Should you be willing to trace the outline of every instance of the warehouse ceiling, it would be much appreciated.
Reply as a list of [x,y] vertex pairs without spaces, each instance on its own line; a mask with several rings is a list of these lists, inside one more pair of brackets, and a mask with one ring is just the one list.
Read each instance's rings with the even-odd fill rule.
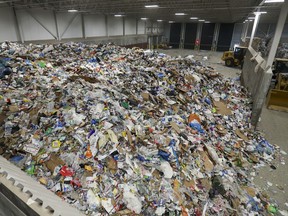
[[[71,9],[78,10],[78,12],[111,15],[120,14],[133,17],[142,18],[144,17],[148,19],[157,20],[183,22],[194,22],[189,17],[196,17],[207,21],[214,22],[228,23],[237,22],[243,22],[249,16],[253,15],[253,11],[258,9],[268,11],[267,15],[263,16],[264,21],[272,23],[276,21],[280,10],[281,4],[262,4],[264,0],[5,0],[0,2],[0,7],[14,7],[18,9],[40,8],[50,10],[54,10],[58,12],[65,12]],[[144,8],[148,5],[158,5],[158,8]],[[175,13],[183,13],[186,15],[176,16]],[[268,14],[270,10],[273,15]]]

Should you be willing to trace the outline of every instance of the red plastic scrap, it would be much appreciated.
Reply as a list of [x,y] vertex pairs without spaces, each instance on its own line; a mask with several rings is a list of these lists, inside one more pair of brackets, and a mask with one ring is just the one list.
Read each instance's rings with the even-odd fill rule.
[[63,176],[68,177],[72,177],[74,175],[74,171],[70,168],[66,166],[63,166],[60,171],[60,174]]

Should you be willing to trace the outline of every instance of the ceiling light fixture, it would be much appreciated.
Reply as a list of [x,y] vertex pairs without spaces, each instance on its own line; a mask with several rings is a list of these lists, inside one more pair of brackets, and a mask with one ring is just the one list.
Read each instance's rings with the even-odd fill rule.
[[207,23],[205,24],[210,23],[210,21],[206,21],[203,23]]
[[147,20],[149,18],[141,18],[141,20]]
[[248,17],[248,20],[254,20],[256,18],[254,17]]
[[175,21],[169,21],[169,23],[175,23]]
[[157,22],[162,22],[164,20],[157,20]]
[[205,22],[205,20],[197,20],[200,22]]
[[119,14],[115,14],[114,17],[122,17],[124,15]]
[[191,20],[197,20],[199,18],[195,17],[190,17]]
[[286,1],[284,0],[265,0],[264,4],[265,3],[282,3]]
[[73,12],[71,13],[76,12],[77,12],[79,11],[75,9],[71,9],[69,10],[67,11],[69,12]]
[[158,8],[160,6],[158,5],[145,5],[146,8]]
[[181,16],[185,15],[185,13],[175,13],[176,16]]

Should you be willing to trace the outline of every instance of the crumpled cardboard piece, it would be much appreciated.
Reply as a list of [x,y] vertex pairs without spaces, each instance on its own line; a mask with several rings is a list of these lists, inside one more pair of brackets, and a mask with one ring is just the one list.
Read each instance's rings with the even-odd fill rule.
[[226,103],[225,103],[221,101],[217,101],[213,100],[213,103],[216,108],[218,114],[225,115],[232,115],[232,113],[231,109],[228,108]]
[[170,124],[173,129],[179,134],[181,133],[181,131],[177,124],[175,122],[171,122]]
[[62,165],[61,166],[65,165],[65,162],[62,160],[56,155],[52,153],[50,156],[50,159],[49,160],[45,162],[46,167],[52,172],[54,172],[56,166]]
[[208,153],[204,152],[200,152],[201,157],[202,161],[204,164],[205,169],[207,172],[211,172],[213,170],[214,166],[213,162],[211,161],[208,155]]
[[145,92],[142,92],[141,95],[145,101],[149,101],[149,98],[150,94]]
[[235,132],[237,136],[241,138],[241,139],[245,141],[249,141],[249,138],[242,133],[238,128]]

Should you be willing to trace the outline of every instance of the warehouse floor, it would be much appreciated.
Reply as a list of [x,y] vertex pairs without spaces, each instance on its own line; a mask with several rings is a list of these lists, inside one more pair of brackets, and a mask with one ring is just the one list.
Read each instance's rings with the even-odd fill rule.
[[[255,184],[267,192],[270,197],[278,201],[279,206],[281,210],[286,210],[288,214],[288,195],[286,194],[288,191],[288,171],[287,173],[288,165],[288,157],[284,152],[288,153],[288,113],[268,110],[265,106],[262,111],[262,115],[261,120],[258,126],[258,130],[263,131],[267,140],[272,144],[279,146],[281,150],[284,150],[283,154],[280,153],[276,158],[273,163],[277,168],[275,171],[268,166],[264,167],[259,170],[259,174],[256,174],[255,181],[254,179]],[[208,66],[210,66],[214,68],[225,77],[236,78],[240,76],[241,72],[241,68],[230,68],[225,66],[223,61],[221,60],[222,52],[203,51],[199,51],[180,49],[172,49],[168,50],[158,50],[168,55],[177,56],[181,55],[183,57],[187,55],[194,55],[195,59],[202,61],[203,57],[207,56],[209,60],[206,60]],[[282,164],[280,162],[280,158],[282,158]],[[285,161],[286,165],[282,165]]]

